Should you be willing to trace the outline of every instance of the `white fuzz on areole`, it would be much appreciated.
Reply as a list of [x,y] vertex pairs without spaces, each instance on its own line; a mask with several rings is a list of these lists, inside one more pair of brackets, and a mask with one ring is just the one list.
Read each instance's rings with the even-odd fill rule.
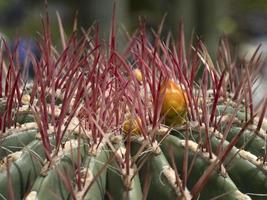
[[11,154],[10,154],[6,157],[5,157],[8,161],[12,161],[13,162],[19,159],[21,156],[23,152],[24,151],[18,151],[16,152],[15,152]]
[[126,189],[130,190],[133,189],[133,182],[135,174],[135,172],[134,174],[135,170],[131,168],[129,170],[129,174],[126,173],[126,169],[124,169],[126,168],[122,169],[122,175],[123,183],[126,188]]
[[[231,119],[232,121],[232,115],[231,114],[227,114],[222,116],[221,115],[217,116],[218,117],[216,118],[221,120],[221,123],[226,123],[230,121]],[[240,124],[240,120],[236,117],[235,116],[232,122],[233,123],[235,123]]]
[[[125,163],[125,159],[126,149],[125,147],[119,147],[115,153],[115,157],[117,161],[118,165],[119,163],[120,170],[122,177],[124,185],[127,188],[125,189],[131,190],[133,186],[133,178],[135,174],[135,170],[132,168],[129,169],[129,173],[128,174],[125,167],[121,167],[120,163]],[[129,161],[130,163],[130,160]]]
[[[57,98],[63,100],[64,96],[64,94],[61,89],[57,89],[55,92],[55,98]],[[51,95],[52,98],[52,88],[48,90],[47,93]],[[39,92],[41,92],[41,88],[39,86],[38,88]]]
[[51,156],[52,160],[48,161],[46,159],[46,161],[41,171],[41,174],[45,176],[47,173],[49,169],[51,169],[56,166],[65,155],[70,155],[73,150],[73,149],[78,148],[79,144],[77,140],[72,139],[72,140],[67,141],[64,145],[64,148],[60,147],[59,151],[57,153],[55,157],[55,149],[52,153]]
[[[266,173],[267,173],[267,164],[263,164],[261,160],[257,158],[258,157],[253,154],[247,151],[243,150],[239,150],[238,154],[243,158],[246,160],[247,160],[262,170]],[[222,134],[218,131],[216,130],[214,133],[215,136],[220,139],[223,138]],[[264,132],[259,132],[259,134],[257,134],[266,140],[266,133]],[[206,127],[202,127],[203,130]],[[255,125],[254,128],[255,129],[256,129]],[[214,155],[213,157],[215,158]],[[190,142],[192,142],[191,140]]]
[[[204,159],[210,163],[217,162],[218,162],[217,156],[216,155],[212,153],[212,158],[210,158],[210,153],[208,152],[204,152],[200,150],[202,149],[200,149],[198,144],[190,140],[187,140],[187,148],[193,152],[196,153]],[[186,140],[181,140],[181,144],[185,147],[186,147]]]
[[139,144],[145,144],[149,142],[146,140],[145,139],[143,136],[139,135],[131,135],[131,141],[133,141]]
[[156,134],[156,135],[163,136],[168,134],[172,129],[171,129],[168,127],[164,125],[161,125],[159,129],[157,129]]
[[[54,109],[54,114],[55,118],[58,118],[60,116],[61,110],[58,106],[55,106]],[[52,110],[51,106],[48,106],[47,109],[47,113],[50,115],[52,115]]]
[[82,169],[81,174],[81,182],[84,183],[83,187],[79,192],[77,187],[76,190],[77,192],[75,194],[76,199],[82,199],[84,194],[89,186],[93,180],[94,176],[91,170],[87,168],[83,168],[85,169]]
[[176,180],[175,171],[169,166],[167,165],[161,168],[163,168],[162,174],[163,173],[167,179],[170,184],[171,182],[171,185],[175,185],[176,188]]
[[7,166],[10,166],[10,164],[18,160],[21,156],[23,152],[24,151],[19,151],[12,153],[3,158],[0,162],[0,171],[1,171],[5,170]]
[[149,152],[157,155],[161,153],[161,150],[157,141],[152,142],[152,143],[147,139],[146,139],[142,136],[133,136],[131,137],[132,141],[136,142],[141,145],[141,148],[139,149],[146,149],[146,152]]
[[115,155],[116,159],[119,160],[123,160],[125,158],[126,148],[122,147],[120,147],[116,150]]
[[68,141],[64,144],[64,148],[60,150],[66,152],[71,152],[73,149],[78,148],[79,145],[78,140],[72,139]]
[[[87,130],[83,128],[83,125],[79,118],[78,118],[74,116],[71,120],[69,124],[68,123],[67,131],[65,131],[69,134],[73,134],[80,135],[82,137],[86,138],[90,138],[91,136],[91,130]],[[65,128],[65,123],[64,124],[63,122],[61,130],[62,129],[63,131]],[[64,122],[67,122],[67,120],[66,118]]]
[[120,172],[122,177],[123,183],[126,189],[131,190],[132,188],[132,181],[135,174],[134,171],[135,173],[134,169],[130,168],[128,174],[125,167],[121,167],[121,164],[124,163],[125,163],[125,159],[126,149],[125,147],[120,147],[113,153],[115,153],[115,157],[120,168]]
[[38,127],[36,122],[27,122],[29,123],[22,124],[20,128],[20,130],[23,129],[21,130],[26,130],[35,128],[39,128]]
[[25,198],[25,200],[38,200],[37,193],[36,191],[31,191]]
[[17,124],[19,125],[16,125],[16,127],[13,126],[4,133],[3,134],[2,136],[3,138],[10,135],[15,136],[17,135],[15,134],[18,134],[24,131],[32,130],[36,129],[37,130],[38,128],[37,124],[34,122],[28,122],[30,123],[26,123],[21,125]]
[[98,154],[99,150],[99,148],[97,144],[92,144],[89,149],[88,154],[88,155],[92,156],[96,156]]
[[236,200],[253,200],[247,195],[242,193],[238,190],[237,189],[234,193]]
[[152,144],[148,147],[150,147],[149,150],[152,150],[150,151],[157,155],[159,155],[161,152],[161,150],[157,141],[156,141],[152,142]]
[[267,140],[267,134],[265,130],[261,128],[257,131],[257,125],[253,124],[249,124],[251,125],[248,125],[247,129],[248,129],[256,133],[257,135],[265,140]]
[[240,150],[239,153],[239,154],[243,159],[247,160],[251,163],[256,166],[267,174],[267,164],[265,163],[263,164],[261,160],[257,158],[258,157],[253,154],[249,152],[244,150]]
[[[216,138],[221,139],[223,138],[223,134],[217,130],[211,127],[208,128],[208,133],[214,135]],[[206,127],[202,125],[203,126],[199,126],[199,125],[195,127],[194,126],[194,130],[197,132],[200,131],[201,133],[205,133],[206,131]]]
[[[211,159],[210,157],[210,153],[208,152],[203,152],[199,147],[199,145],[191,140],[187,140],[187,145],[189,149],[200,156],[208,162],[210,163],[214,163],[218,164],[219,162],[219,160],[215,154],[211,153]],[[220,164],[222,165],[217,165],[220,167],[220,171],[221,175],[225,177],[225,178],[228,177],[227,171],[224,166],[224,165]],[[215,131],[214,134],[217,137],[222,138],[222,135],[217,131]],[[181,140],[182,145],[185,147],[186,145],[186,140]],[[205,127],[201,127],[199,128],[203,128]]]
[[[88,145],[90,146],[88,151],[88,155],[95,157],[102,151],[104,146],[106,145],[107,141],[110,138],[108,137],[103,137],[102,140],[99,138],[97,138],[97,141],[92,143],[93,144]],[[93,139],[92,139],[89,141],[93,141]]]
[[191,194],[190,193],[186,187],[184,191],[180,191],[180,189],[178,185],[177,186],[177,182],[175,172],[170,166],[167,165],[163,167],[163,171],[162,172],[168,181],[175,192],[178,198],[184,200],[191,200],[192,198]]
[[[257,132],[257,135],[264,139],[266,139],[267,137],[266,130],[265,130],[262,128],[261,128],[257,131],[256,131],[258,127],[257,128],[259,120],[260,119],[256,118],[254,120],[254,124],[251,124],[247,126],[247,129],[253,131],[253,132]],[[221,119],[222,124],[223,123],[226,123],[230,121],[232,117],[232,115],[225,115],[223,116],[219,116],[216,118]],[[241,125],[244,124],[240,121],[241,120],[235,117],[233,120],[233,124],[237,124]]]
[[[224,96],[219,96],[218,101],[220,103],[224,103],[225,105],[232,106],[236,106],[236,103],[232,100],[234,96],[234,94],[233,93],[229,93],[227,92],[228,97]],[[206,95],[207,95],[205,99],[206,102],[208,106],[209,107],[213,106],[214,100],[214,90],[212,89],[210,89],[206,91]],[[204,99],[203,96],[201,96],[198,98],[198,102],[199,104],[203,103]],[[199,95],[199,91],[198,90],[194,90],[196,91],[193,91],[193,96],[197,96]]]

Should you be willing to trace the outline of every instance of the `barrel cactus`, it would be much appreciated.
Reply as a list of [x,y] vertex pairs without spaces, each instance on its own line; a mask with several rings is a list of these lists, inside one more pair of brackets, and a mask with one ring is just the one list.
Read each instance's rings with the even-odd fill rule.
[[76,29],[66,40],[63,26],[59,23],[62,42],[62,49],[53,45],[47,17],[44,22],[43,36],[37,39],[41,55],[38,60],[29,54],[35,76],[32,82],[26,82],[21,78],[20,69],[15,60],[16,54],[5,45],[5,54],[1,53],[1,73],[7,66],[7,74],[0,79],[4,83],[0,88],[0,127],[1,131],[0,144],[0,199],[116,199],[236,199],[267,199],[267,190],[266,139],[267,121],[264,117],[267,101],[260,106],[254,107],[252,100],[252,85],[257,76],[260,60],[256,52],[249,62],[241,65],[232,57],[226,40],[221,40],[216,62],[212,61],[203,43],[198,40],[185,48],[182,24],[177,44],[170,35],[164,40],[160,37],[161,28],[155,33],[153,43],[147,38],[144,23],[134,35],[128,38],[123,52],[118,52],[116,46],[116,28],[114,22],[111,29],[110,40],[107,44],[99,39],[97,25],[79,35]]

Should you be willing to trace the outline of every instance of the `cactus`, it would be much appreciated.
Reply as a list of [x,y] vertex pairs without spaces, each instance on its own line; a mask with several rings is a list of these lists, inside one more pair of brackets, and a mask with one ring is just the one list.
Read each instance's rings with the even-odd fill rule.
[[260,108],[253,105],[251,86],[257,76],[255,67],[259,66],[257,52],[243,68],[238,68],[238,62],[232,59],[227,41],[221,40],[215,67],[202,41],[196,41],[186,52],[182,24],[177,45],[171,37],[167,37],[166,41],[162,40],[160,34],[162,27],[156,32],[154,44],[147,38],[144,24],[128,41],[123,52],[118,52],[116,48],[116,30],[114,18],[111,29],[110,41],[107,45],[98,39],[98,26],[93,26],[80,37],[76,29],[67,40],[60,19],[59,25],[63,50],[54,47],[49,30],[49,16],[43,22],[44,26],[43,37],[37,39],[41,54],[40,58],[29,57],[33,67],[35,76],[31,83],[25,83],[11,52],[5,44],[6,54],[1,54],[1,71],[8,65],[6,78],[0,88],[0,127],[1,131],[0,142],[0,199],[139,199],[267,199],[267,172],[266,155],[267,121],[264,117],[267,104],[266,100]]

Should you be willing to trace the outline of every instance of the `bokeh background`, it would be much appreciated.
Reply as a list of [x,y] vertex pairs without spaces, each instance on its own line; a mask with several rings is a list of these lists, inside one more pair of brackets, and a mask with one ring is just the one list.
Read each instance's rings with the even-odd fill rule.
[[[203,40],[204,40],[211,52],[216,48],[219,37],[223,34],[228,35],[232,43],[236,45],[247,43],[257,43],[257,39],[262,42],[267,39],[263,39],[267,33],[267,0],[162,0],[117,0],[117,15],[119,28],[126,28],[130,32],[134,31],[138,26],[138,22],[140,15],[147,20],[147,24],[153,28],[157,28],[164,14],[167,14],[164,29],[165,34],[170,30],[175,35],[177,32],[179,21],[183,18],[187,38],[190,38],[192,31]],[[109,28],[112,14],[112,0],[48,0],[49,6],[49,10],[53,28],[52,29],[54,38],[59,37],[57,28],[56,15],[56,10],[60,13],[66,30],[71,30],[73,18],[78,10],[79,27],[81,26],[86,28],[96,21],[100,24],[100,27],[104,37]],[[41,29],[40,17],[44,10],[44,0],[0,0],[0,31],[4,34],[11,40],[17,36],[31,37],[35,37],[37,30]]]
[[[118,32],[122,32],[126,30],[131,34],[138,26],[140,17],[145,18],[148,26],[155,29],[157,28],[164,15],[166,14],[165,25],[163,31],[163,38],[170,30],[175,38],[180,20],[184,22],[185,31],[187,42],[190,38],[192,33],[198,36],[207,46],[213,58],[216,56],[216,49],[220,36],[224,34],[228,37],[230,42],[236,51],[236,55],[245,56],[249,57],[259,44],[262,44],[261,49],[263,53],[263,58],[267,53],[267,0],[116,0],[116,15],[118,23]],[[78,18],[78,27],[82,27],[87,28],[95,22],[99,23],[102,37],[107,39],[110,26],[112,12],[113,0],[48,0],[52,34],[55,43],[59,42],[59,35],[58,26],[56,18],[56,10],[60,15],[67,33],[72,30],[74,16],[77,14]],[[44,11],[44,0],[0,0],[0,31],[11,44],[17,37],[34,38],[37,36],[37,32],[41,30],[41,16]],[[258,90],[262,97],[254,97],[257,99],[266,97],[267,91],[267,72],[266,67],[262,72],[262,80],[257,84],[261,86]]]

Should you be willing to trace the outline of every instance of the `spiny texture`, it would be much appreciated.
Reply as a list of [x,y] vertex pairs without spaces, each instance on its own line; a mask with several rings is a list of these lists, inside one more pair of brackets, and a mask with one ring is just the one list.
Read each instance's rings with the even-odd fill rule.
[[1,49],[1,72],[7,67],[5,79],[1,76],[0,82],[4,81],[4,85],[0,87],[0,127],[1,131],[0,144],[0,199],[125,199],[263,199],[267,198],[267,174],[266,155],[267,122],[264,118],[267,102],[260,107],[253,107],[251,86],[257,75],[260,60],[256,53],[247,64],[241,66],[232,58],[226,39],[221,41],[215,66],[201,40],[197,41],[185,49],[182,25],[177,45],[169,34],[165,41],[160,39],[160,26],[153,43],[148,40],[144,24],[125,44],[125,50],[119,53],[116,49],[116,26],[113,18],[109,43],[103,43],[98,36],[98,26],[92,27],[79,38],[76,30],[67,40],[60,19],[59,24],[62,42],[62,51],[52,45],[48,17],[43,20],[44,28],[43,36],[38,40],[41,57],[36,61],[33,56],[29,55],[36,76],[31,83],[24,83],[19,72],[20,67],[15,58],[17,54],[4,47],[6,58]]

